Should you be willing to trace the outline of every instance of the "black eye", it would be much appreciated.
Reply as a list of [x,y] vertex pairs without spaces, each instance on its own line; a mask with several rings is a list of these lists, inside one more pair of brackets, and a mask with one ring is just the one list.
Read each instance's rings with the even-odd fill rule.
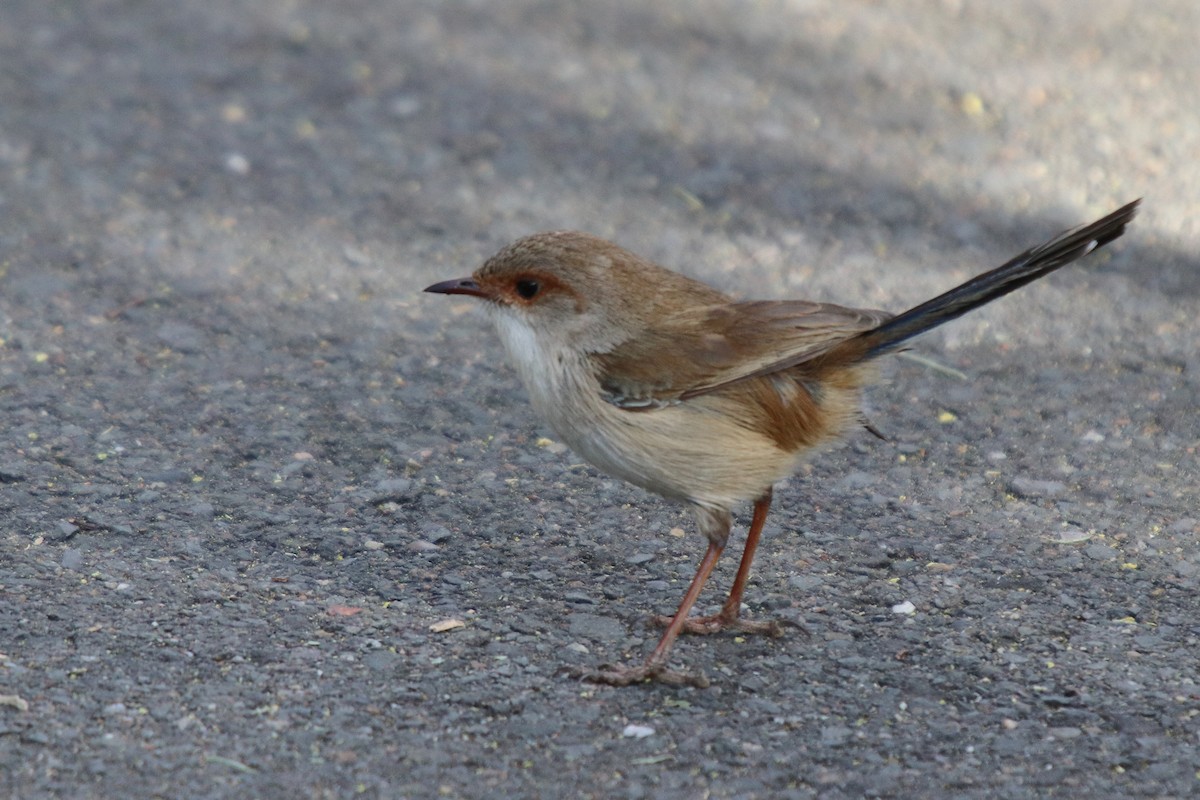
[[515,288],[518,295],[523,298],[528,300],[534,298],[539,292],[541,287],[538,281],[530,279],[522,279],[515,282]]

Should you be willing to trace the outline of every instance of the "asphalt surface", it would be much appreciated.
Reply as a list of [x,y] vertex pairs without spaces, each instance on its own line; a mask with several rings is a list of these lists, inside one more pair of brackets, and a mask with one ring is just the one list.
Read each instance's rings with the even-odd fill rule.
[[[0,796],[15,798],[626,797],[630,798],[1187,797],[1200,793],[1199,355],[1200,13],[1192,0],[1067,2],[458,3],[351,0],[54,3],[4,0],[0,23]],[[562,676],[563,666],[642,658],[655,640],[647,616],[672,611],[704,548],[684,511],[583,466],[539,425],[486,322],[471,303],[420,294],[424,285],[465,274],[511,238],[545,228],[584,228],[744,297],[803,297],[898,310],[1140,195],[1144,211],[1120,243],[920,341],[917,360],[893,359],[871,415],[891,441],[856,436],[780,486],[748,597],[748,612],[804,625],[782,639],[684,638],[676,663],[708,674],[712,688],[593,687]],[[722,562],[702,606],[717,605],[736,564]]]

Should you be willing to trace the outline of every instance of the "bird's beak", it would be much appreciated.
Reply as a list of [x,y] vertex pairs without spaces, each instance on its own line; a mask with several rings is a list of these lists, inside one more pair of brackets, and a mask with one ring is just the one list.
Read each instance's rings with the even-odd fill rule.
[[460,278],[437,283],[426,288],[424,292],[452,295],[468,295],[476,297],[485,298],[489,296],[478,284],[473,278]]

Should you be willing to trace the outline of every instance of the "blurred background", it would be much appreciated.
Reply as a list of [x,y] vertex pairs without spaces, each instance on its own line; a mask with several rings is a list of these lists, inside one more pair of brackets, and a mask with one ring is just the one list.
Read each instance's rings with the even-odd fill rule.
[[[1200,5],[1193,1],[690,0],[554,2],[461,0],[4,0],[0,5],[0,796],[35,797],[1181,797],[1197,795],[1200,532],[1197,486],[1200,282]],[[810,633],[767,642],[714,637],[680,643],[679,662],[708,672],[713,690],[592,690],[556,675],[563,664],[639,659],[657,635],[642,625],[650,611],[670,611],[701,552],[689,519],[672,506],[597,474],[545,435],[477,308],[419,290],[468,272],[510,239],[542,229],[582,228],[742,297],[802,297],[897,311],[1139,196],[1143,211],[1124,239],[1082,263],[932,334],[918,349],[953,371],[897,360],[871,415],[893,441],[851,440],[781,486],[748,598],[753,613],[801,620]]]

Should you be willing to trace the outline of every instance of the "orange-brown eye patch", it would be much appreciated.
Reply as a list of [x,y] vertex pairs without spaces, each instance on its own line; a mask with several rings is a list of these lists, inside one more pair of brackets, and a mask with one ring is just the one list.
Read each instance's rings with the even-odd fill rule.
[[553,275],[540,272],[522,272],[517,274],[500,277],[495,275],[481,276],[480,283],[486,286],[491,296],[500,302],[520,306],[528,306],[541,301],[546,297],[559,292],[571,296],[576,296],[575,292]]

